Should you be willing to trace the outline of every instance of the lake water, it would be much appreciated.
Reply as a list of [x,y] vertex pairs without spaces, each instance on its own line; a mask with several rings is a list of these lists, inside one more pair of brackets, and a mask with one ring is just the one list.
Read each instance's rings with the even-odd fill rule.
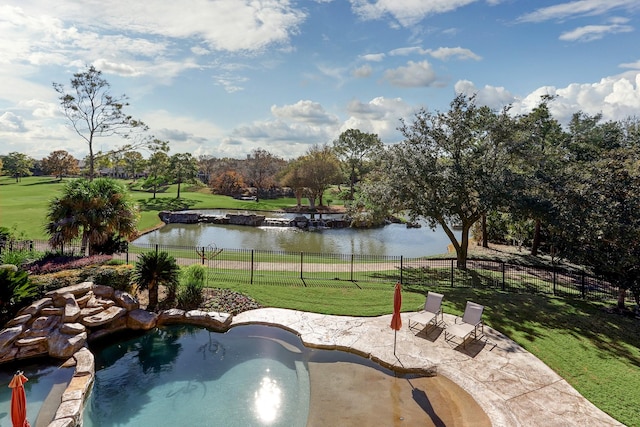
[[[432,230],[424,224],[421,228],[409,228],[401,224],[390,224],[380,228],[370,229],[325,229],[314,231],[301,230],[295,227],[258,227],[230,225],[200,224],[170,224],[141,237],[132,243],[180,246],[213,246],[226,249],[246,249],[294,252],[348,254],[365,255],[418,257],[446,253],[450,241],[442,229]],[[212,215],[223,215],[227,213],[252,213],[220,210],[199,211]],[[268,213],[259,212],[267,217],[292,218],[294,214]]]

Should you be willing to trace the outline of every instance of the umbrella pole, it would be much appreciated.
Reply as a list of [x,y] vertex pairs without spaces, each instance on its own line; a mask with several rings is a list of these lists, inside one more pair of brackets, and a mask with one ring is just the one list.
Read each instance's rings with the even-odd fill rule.
[[397,334],[397,330],[394,330],[394,356],[396,353],[396,346]]

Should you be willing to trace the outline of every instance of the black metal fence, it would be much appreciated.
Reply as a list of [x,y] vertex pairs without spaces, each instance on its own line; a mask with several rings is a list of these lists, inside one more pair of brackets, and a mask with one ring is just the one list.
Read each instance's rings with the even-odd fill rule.
[[[588,274],[582,270],[572,269],[559,265],[551,267],[532,267],[503,262],[469,258],[466,271],[456,268],[456,259],[408,258],[401,256],[378,256],[343,254],[270,251],[247,249],[221,249],[213,247],[200,247],[130,244],[125,252],[114,255],[114,259],[118,259],[128,263],[135,263],[139,255],[151,251],[165,251],[174,257],[181,266],[196,264],[204,265],[209,271],[208,283],[212,285],[226,281],[263,285],[316,286],[382,288],[399,281],[406,287],[421,288],[435,286],[490,288],[510,292],[537,293],[594,300],[617,299],[618,288],[605,280]],[[14,243],[13,249],[43,251],[50,251],[47,241],[33,241]],[[79,243],[64,247],[64,253],[80,253]]]

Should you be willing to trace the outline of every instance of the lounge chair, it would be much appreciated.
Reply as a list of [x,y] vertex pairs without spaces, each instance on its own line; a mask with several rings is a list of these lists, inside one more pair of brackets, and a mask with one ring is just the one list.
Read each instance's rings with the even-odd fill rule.
[[[435,326],[443,322],[443,314],[441,308],[441,306],[443,295],[435,292],[428,292],[426,300],[423,308],[415,314],[410,316],[408,320],[408,326],[410,330],[412,327],[412,321],[414,328],[416,324],[424,324],[426,328],[431,324]],[[438,316],[440,316],[440,321],[438,321]]]
[[463,347],[465,347],[466,339],[472,335],[474,340],[478,340],[478,328],[482,331],[480,337],[484,336],[482,317],[484,306],[478,304],[467,300],[465,311],[462,318],[456,317],[454,325],[449,325],[445,330],[445,340],[449,340],[448,336],[454,336],[462,338]]

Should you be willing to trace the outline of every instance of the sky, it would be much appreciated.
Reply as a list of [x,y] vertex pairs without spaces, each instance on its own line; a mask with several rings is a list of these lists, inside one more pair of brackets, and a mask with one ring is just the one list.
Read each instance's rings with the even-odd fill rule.
[[[476,103],[498,110],[510,104],[512,114],[525,114],[538,104],[542,95],[556,95],[550,106],[555,118],[565,125],[574,113],[601,114],[605,120],[622,120],[640,113],[640,0],[577,0],[573,1],[519,0],[168,0],[141,1],[107,0],[4,0],[0,6],[0,155],[18,151],[39,160],[55,150],[66,150],[80,160],[88,154],[88,144],[74,132],[63,115],[53,81],[70,89],[71,76],[91,65],[102,71],[113,96],[126,94],[130,104],[124,111],[149,125],[149,135],[170,142],[171,154],[188,152],[197,155],[242,158],[259,148],[288,160],[303,155],[315,144],[331,143],[344,131],[351,128],[378,135],[386,145],[401,141],[400,120],[410,120],[421,107],[433,112],[447,111],[456,94],[476,95]],[[125,141],[113,137],[96,139],[93,149],[105,151],[124,145]]]

